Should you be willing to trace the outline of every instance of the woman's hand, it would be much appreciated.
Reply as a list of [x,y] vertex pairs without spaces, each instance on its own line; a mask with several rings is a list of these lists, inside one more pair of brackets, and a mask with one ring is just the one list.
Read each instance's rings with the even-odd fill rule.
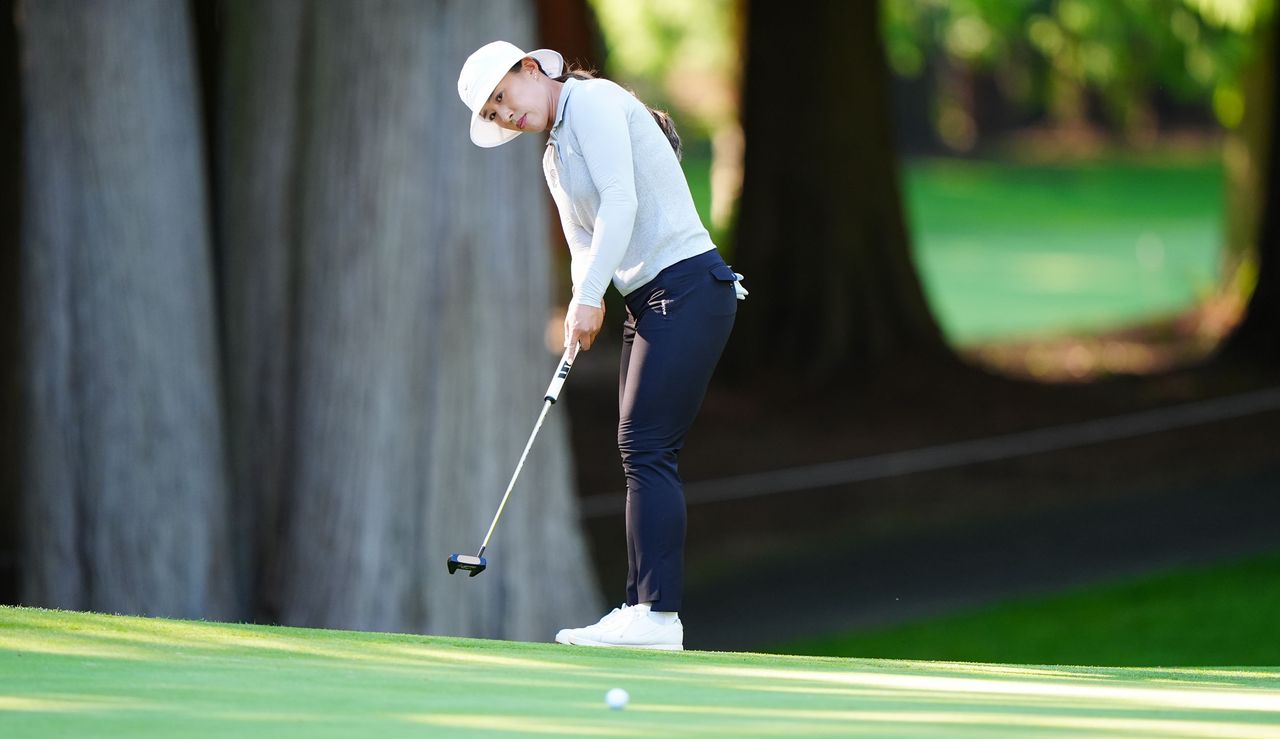
[[565,347],[571,347],[580,342],[582,350],[588,350],[601,329],[605,312],[602,302],[600,307],[593,307],[577,303],[570,303],[567,310],[565,320]]

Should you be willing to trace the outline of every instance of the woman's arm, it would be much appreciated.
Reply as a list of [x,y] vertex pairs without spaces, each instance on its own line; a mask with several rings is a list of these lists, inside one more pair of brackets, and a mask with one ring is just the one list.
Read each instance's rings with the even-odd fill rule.
[[[586,254],[591,248],[592,236],[577,220],[567,199],[567,194],[560,188],[552,186],[551,191],[559,213],[563,230],[570,247],[571,257],[571,274],[575,297],[583,280],[589,261]],[[590,348],[602,325],[604,316],[603,301],[597,304],[596,308],[571,301],[565,316],[564,329],[564,344],[566,348],[579,343],[584,350]]]
[[600,306],[605,292],[630,242],[637,209],[637,199],[627,110],[606,84],[584,86],[576,92],[573,110],[573,125],[586,166],[599,195],[600,201],[591,238],[591,247],[581,268],[583,277],[577,281],[573,302],[595,308]]
[[566,192],[558,186],[549,187],[558,211],[563,232],[570,248],[571,262],[571,282],[576,293],[588,266],[588,259],[584,256],[591,250],[592,236],[575,217]]

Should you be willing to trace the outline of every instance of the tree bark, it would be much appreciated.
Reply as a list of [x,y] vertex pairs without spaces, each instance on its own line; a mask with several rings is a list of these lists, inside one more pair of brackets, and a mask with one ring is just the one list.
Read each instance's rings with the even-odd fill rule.
[[21,188],[21,112],[18,59],[13,0],[1,0],[0,5],[0,149],[0,278],[0,604],[18,603],[20,508],[19,446],[22,436],[20,426],[20,315],[19,268]]
[[910,254],[900,198],[899,178],[889,115],[888,74],[879,37],[878,3],[835,0],[785,4],[753,0],[747,2],[743,117],[744,139],[744,181],[735,236],[734,261],[752,294],[743,305],[728,358],[731,372],[763,379],[782,371],[790,380],[807,379],[812,389],[821,389],[856,371],[867,372],[907,357],[938,361],[952,358],[926,303]]
[[[1280,199],[1280,130],[1276,125],[1280,118],[1280,39],[1280,9],[1271,14],[1271,26],[1265,46],[1272,58],[1266,68],[1267,79],[1266,92],[1270,99],[1262,103],[1269,111],[1269,135],[1264,147],[1265,160],[1257,165],[1262,171],[1263,192],[1259,200],[1261,211],[1257,243],[1258,257],[1258,272],[1256,286],[1247,308],[1244,320],[1224,346],[1225,356],[1265,362],[1273,364],[1280,362],[1280,208],[1276,207]],[[1257,105],[1259,101],[1250,101],[1250,105]]]
[[262,574],[273,570],[280,525],[280,506],[289,482],[285,475],[289,442],[292,270],[297,260],[295,192],[305,184],[294,167],[298,137],[297,107],[304,2],[292,0],[267,3],[239,0],[226,5],[220,49],[215,152],[220,253],[228,439],[231,471],[238,601],[242,611],[262,620],[274,620],[278,613],[267,607]]
[[206,199],[187,5],[160,0],[108,3],[42,0],[21,3],[18,17],[23,56],[26,193],[22,251],[25,369],[25,543],[24,600],[27,604],[167,616],[217,618],[229,614],[229,574],[226,570],[226,486],[220,417]]
[[533,421],[556,359],[541,344],[550,302],[545,205],[539,169],[541,142],[529,135],[496,151],[476,149],[467,139],[467,112],[456,96],[456,73],[469,52],[495,37],[527,44],[534,34],[531,2],[465,3],[385,1],[312,5],[236,3],[229,7],[223,151],[229,396],[235,477],[258,555],[267,571],[258,593],[261,615],[290,624],[547,640],[557,627],[594,615],[600,606],[572,498],[565,430],[555,414],[541,435],[489,549],[490,569],[477,579],[448,575],[444,563],[451,551],[470,553],[482,539]]
[[596,17],[588,0],[536,0],[536,21],[538,46],[554,49],[562,54],[568,64],[581,68],[601,70],[603,63],[603,41]]

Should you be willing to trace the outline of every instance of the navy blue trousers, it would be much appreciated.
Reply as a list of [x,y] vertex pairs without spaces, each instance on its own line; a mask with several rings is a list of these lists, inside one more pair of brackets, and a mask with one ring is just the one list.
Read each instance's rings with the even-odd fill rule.
[[626,530],[629,563],[625,599],[629,605],[652,601],[654,611],[679,611],[682,597],[686,513],[682,482],[677,469],[678,457],[734,323],[737,306],[732,274],[715,249],[669,266],[648,283],[626,296],[627,309],[620,366],[618,444],[627,485]]

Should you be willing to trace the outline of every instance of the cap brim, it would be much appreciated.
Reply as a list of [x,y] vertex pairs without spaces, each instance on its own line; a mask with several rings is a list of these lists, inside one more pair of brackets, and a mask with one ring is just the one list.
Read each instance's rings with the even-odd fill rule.
[[494,122],[482,119],[475,115],[471,115],[470,138],[475,145],[485,148],[492,148],[505,143],[518,136],[521,132],[501,128]]

